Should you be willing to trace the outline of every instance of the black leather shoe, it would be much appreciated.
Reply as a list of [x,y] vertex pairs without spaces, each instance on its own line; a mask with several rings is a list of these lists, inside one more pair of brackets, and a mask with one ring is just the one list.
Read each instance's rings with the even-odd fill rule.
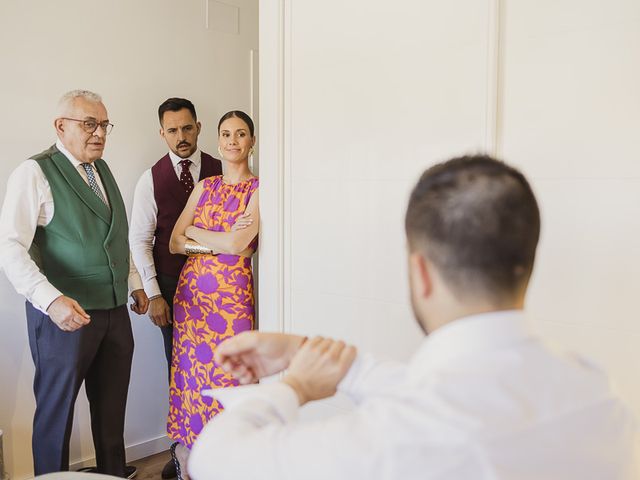
[[95,473],[99,473],[97,471],[97,467],[93,466],[91,467],[83,467],[77,470],[77,472]]
[[131,465],[125,465],[125,478],[128,479],[132,479],[136,477],[137,473],[137,469],[135,466]]
[[[133,479],[137,474],[137,468],[132,465],[125,465],[125,474],[124,478],[129,479]],[[77,470],[79,472],[98,473],[97,467],[94,466],[90,467],[84,467]]]
[[161,478],[165,480],[169,480],[173,479],[177,477],[176,467],[174,462],[173,459],[167,462],[163,468],[161,474]]

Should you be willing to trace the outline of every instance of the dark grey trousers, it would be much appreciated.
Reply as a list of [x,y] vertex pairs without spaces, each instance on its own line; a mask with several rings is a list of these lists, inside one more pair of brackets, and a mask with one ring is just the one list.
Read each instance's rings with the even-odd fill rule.
[[35,366],[34,391],[36,402],[32,441],[35,475],[69,470],[69,447],[75,402],[83,380],[90,406],[92,433],[96,455],[98,472],[123,477],[125,464],[124,429],[125,412],[134,344],[131,325],[126,305],[107,310],[93,310],[86,312],[92,317],[89,324],[73,332],[62,331],[50,318],[27,302],[26,308],[30,349]]
[[[156,278],[158,282],[162,296],[167,303],[171,311],[171,316],[173,319],[173,298],[177,288],[178,278],[173,277],[161,274],[158,274]],[[165,355],[168,367],[168,375],[170,375],[172,353],[173,335],[173,324],[164,327],[160,327],[163,336]]]

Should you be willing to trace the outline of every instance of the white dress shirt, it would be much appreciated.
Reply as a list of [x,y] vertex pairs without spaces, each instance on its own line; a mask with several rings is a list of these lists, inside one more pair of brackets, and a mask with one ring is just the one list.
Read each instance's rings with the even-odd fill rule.
[[638,478],[637,426],[633,417],[611,390],[605,375],[580,358],[555,355],[527,331],[523,313],[510,311],[473,316],[450,323],[429,335],[406,367],[378,363],[370,357],[359,356],[339,388],[358,403],[352,411],[316,422],[295,422],[299,403],[293,390],[281,382],[262,385],[209,422],[196,441],[187,467],[193,480],[259,479],[264,480],[380,480],[629,480]]
[[[151,168],[143,172],[135,188],[129,235],[130,244],[134,261],[140,270],[145,291],[149,298],[161,294],[160,289],[156,278],[157,274],[153,257],[153,248],[157,223],[158,208],[155,199],[152,173]],[[201,167],[201,150],[196,150],[188,159],[192,162],[189,169],[196,185],[198,183]],[[178,163],[184,159],[170,151],[169,156],[174,168],[178,180],[183,167]]]
[[[49,184],[42,170],[36,161],[30,159],[23,162],[13,171],[8,180],[6,193],[0,217],[0,265],[17,292],[22,295],[38,309],[45,313],[50,304],[63,294],[46,279],[28,253],[38,226],[47,226],[54,216],[54,203]],[[87,174],[80,162],[58,140],[55,147],[72,163],[84,181],[88,183]],[[129,287],[130,291],[142,288],[142,283],[133,262],[130,260]],[[104,196],[108,201],[106,193],[99,174],[92,163],[96,181]]]

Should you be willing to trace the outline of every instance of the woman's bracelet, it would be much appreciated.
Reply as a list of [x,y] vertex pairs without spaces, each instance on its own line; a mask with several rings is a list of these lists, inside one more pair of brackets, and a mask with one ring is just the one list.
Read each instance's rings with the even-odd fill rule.
[[204,246],[198,243],[191,241],[185,241],[185,251],[186,255],[192,255],[211,254],[213,253],[211,249]]

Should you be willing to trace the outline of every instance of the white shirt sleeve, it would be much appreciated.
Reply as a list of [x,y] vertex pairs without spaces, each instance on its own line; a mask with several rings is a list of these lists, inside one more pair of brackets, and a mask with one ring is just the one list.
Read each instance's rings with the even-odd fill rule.
[[130,268],[128,278],[128,284],[129,292],[134,292],[132,291],[143,289],[143,284],[138,271],[134,262],[130,251]]
[[345,377],[338,386],[338,390],[346,395],[357,404],[360,403],[370,395],[381,392],[388,389],[394,390],[405,381],[406,377],[407,365],[400,362],[388,360],[379,360],[370,354],[359,354]]
[[141,274],[143,287],[149,297],[161,294],[160,289],[156,278],[157,274],[153,258],[153,246],[156,227],[158,210],[154,195],[152,175],[150,169],[143,173],[138,182],[135,189],[129,233],[129,238],[133,259]]
[[46,194],[49,190],[48,183],[36,161],[29,160],[20,164],[8,178],[6,195],[0,216],[0,264],[6,275],[18,293],[22,295],[37,308],[45,313],[50,304],[63,294],[52,285],[40,271],[28,252],[33,240],[37,226],[45,226],[50,220],[46,212],[48,198]]
[[325,480],[352,480],[356,478],[375,479],[375,464],[368,453],[377,450],[373,444],[379,437],[370,431],[376,428],[363,412],[357,409],[331,418],[313,422],[296,422],[298,402],[295,392],[283,382],[259,386],[253,395],[231,406],[207,424],[199,436],[191,451],[188,467],[189,475],[195,480],[241,480],[245,479],[278,480],[320,479]]

